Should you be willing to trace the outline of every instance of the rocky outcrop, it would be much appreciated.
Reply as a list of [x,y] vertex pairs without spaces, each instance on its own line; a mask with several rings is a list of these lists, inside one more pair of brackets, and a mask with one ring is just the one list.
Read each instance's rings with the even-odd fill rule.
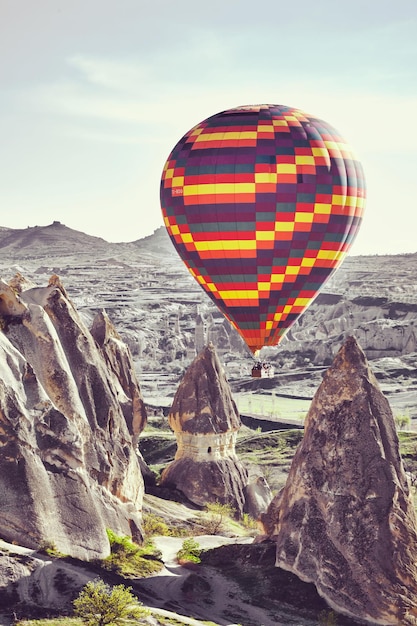
[[139,424],[137,411],[141,392],[132,375],[128,387],[122,373],[130,367],[119,344],[119,352],[110,350],[108,341],[100,348],[74,308],[58,278],[54,276],[47,287],[19,291],[4,283],[0,283],[0,314],[3,330],[0,334],[0,524],[2,538],[34,549],[47,542],[54,544],[59,551],[84,559],[107,556],[110,552],[105,528],[141,540],[141,508],[143,493],[143,481],[134,443],[143,420]]
[[253,519],[258,520],[262,514],[266,512],[272,500],[272,492],[264,476],[259,476],[259,475],[250,478],[245,488],[245,512],[249,514]]
[[415,624],[417,617],[417,538],[416,521],[408,484],[401,460],[393,416],[388,402],[381,392],[364,356],[355,339],[349,338],[339,351],[314,398],[305,423],[305,435],[294,457],[286,485],[273,501],[263,519],[266,534],[277,543],[276,565],[297,574],[302,580],[314,583],[322,597],[339,612],[368,621],[372,624],[396,625]]
[[134,443],[136,445],[140,434],[146,424],[147,416],[145,405],[140,391],[130,350],[120,337],[105,311],[101,311],[95,316],[91,330],[91,334],[98,344],[111,372],[115,373],[115,380],[119,382],[121,386],[119,393],[119,402],[123,410],[128,427]]
[[236,436],[241,424],[239,415],[228,384],[213,345],[209,344],[200,352],[186,372],[175,395],[169,416],[169,424],[175,433],[177,441],[177,452],[174,461],[162,472],[161,485],[173,486],[183,492],[189,500],[200,506],[216,501],[229,504],[241,515],[244,507],[244,488],[247,482],[247,472],[236,456],[235,447]]
[[52,559],[47,556],[19,546],[15,546],[0,541],[0,624],[13,623],[9,621],[3,621],[2,611],[11,617],[13,613],[20,613],[21,607],[29,614],[33,612],[38,616],[56,614],[72,614],[73,610],[72,602],[85,584],[96,577],[95,573],[59,559]]
[[340,295],[326,293],[320,295],[289,333],[284,348],[287,358],[292,354],[308,354],[311,361],[316,364],[331,363],[336,353],[346,339],[353,331],[368,359],[377,359],[387,357],[396,357],[417,352],[417,304],[405,301],[394,301],[387,297],[368,296],[352,298]]

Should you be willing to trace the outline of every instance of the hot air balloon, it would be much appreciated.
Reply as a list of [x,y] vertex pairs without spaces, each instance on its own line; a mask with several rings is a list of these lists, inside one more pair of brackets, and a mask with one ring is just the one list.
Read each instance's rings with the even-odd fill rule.
[[211,116],[193,128],[175,145],[164,166],[161,183],[161,206],[165,224],[174,246],[190,272],[238,332],[254,355],[264,346],[275,346],[314,299],[349,251],[361,222],[365,201],[365,184],[362,167],[341,135],[326,122],[292,107],[279,105],[239,106]]

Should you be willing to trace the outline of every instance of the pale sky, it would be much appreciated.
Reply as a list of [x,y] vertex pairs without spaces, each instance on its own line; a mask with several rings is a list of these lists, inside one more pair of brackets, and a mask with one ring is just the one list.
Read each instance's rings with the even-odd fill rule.
[[364,165],[369,196],[362,228],[351,252],[357,254],[417,252],[417,0],[267,0],[263,2],[245,0],[0,0],[0,226],[18,228],[60,221],[70,227],[113,241],[131,241],[152,233],[162,222],[159,200],[159,182],[164,162],[176,142],[194,125],[209,116],[234,106],[261,103],[290,105],[325,119],[342,133]]

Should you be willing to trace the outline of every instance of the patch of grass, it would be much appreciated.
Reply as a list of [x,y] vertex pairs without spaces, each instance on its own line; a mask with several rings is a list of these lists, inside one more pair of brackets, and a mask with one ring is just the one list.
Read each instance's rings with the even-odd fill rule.
[[132,542],[129,537],[121,536],[117,536],[110,528],[107,532],[109,538],[111,549],[111,555],[102,561],[100,563],[103,569],[114,572],[127,579],[147,577],[161,570],[163,566],[161,558],[161,554],[150,541],[146,542],[144,546],[140,546]]
[[184,622],[176,619],[172,617],[168,617],[159,615],[154,615],[158,622],[161,626],[184,626]]
[[45,554],[51,557],[58,558],[63,558],[67,556],[66,554],[60,552],[53,541],[44,541],[39,545],[38,552]]
[[322,610],[318,615],[318,624],[321,626],[336,626],[337,624],[337,614],[332,611]]
[[16,626],[83,626],[83,622],[77,617],[56,617],[51,619],[26,619],[16,622]]
[[299,429],[291,429],[289,430],[281,430],[259,433],[242,434],[238,438],[236,446],[236,451],[240,459],[243,463],[257,468],[267,481],[271,489],[275,492],[279,490],[284,484],[295,452],[303,437],[303,430]]
[[279,430],[262,433],[257,433],[240,436],[237,441],[236,447],[238,454],[242,454],[249,453],[255,450],[259,450],[263,451],[267,450],[276,454],[286,453],[292,456],[303,437],[303,431],[300,429],[291,429],[287,430]]
[[142,527],[146,537],[150,537],[158,535],[167,536],[171,536],[171,530],[167,523],[165,522],[163,518],[153,513],[143,513]]
[[230,521],[230,518],[234,517],[234,510],[229,504],[222,504],[217,501],[212,503],[207,503],[206,508],[208,515],[200,517],[199,525],[202,527],[204,534],[216,535],[224,532],[226,521]]
[[234,398],[237,404],[240,413],[245,414],[256,415],[269,418],[294,419],[303,419],[311,404],[310,400],[287,398],[278,396],[273,393],[243,393],[234,393]]
[[162,517],[150,512],[143,514],[143,520],[142,527],[147,538],[149,539],[155,536],[161,536],[182,537],[190,535],[190,529],[178,524],[172,525],[168,525]]
[[241,522],[244,528],[248,530],[256,530],[258,527],[257,521],[253,518],[247,513],[244,513],[242,517],[242,518]]
[[398,436],[400,445],[400,451],[403,458],[408,456],[417,458],[417,433],[408,431],[402,431],[398,432]]

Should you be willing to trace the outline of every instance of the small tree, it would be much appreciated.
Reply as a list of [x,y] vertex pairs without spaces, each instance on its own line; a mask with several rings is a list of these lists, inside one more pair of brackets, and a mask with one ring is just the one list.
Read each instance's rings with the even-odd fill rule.
[[202,525],[206,533],[214,535],[224,531],[224,523],[226,519],[232,517],[234,513],[234,510],[232,506],[228,504],[223,504],[218,501],[206,504],[206,509],[209,515],[205,520],[201,520],[200,524]]
[[124,623],[128,620],[138,619],[149,614],[149,611],[143,607],[136,597],[131,592],[131,588],[127,588],[123,585],[119,585],[114,587],[107,585],[104,581],[97,579],[98,580],[88,582],[73,603],[75,615],[81,619],[88,626],[115,626]]
[[202,550],[196,539],[190,538],[183,541],[182,547],[177,553],[177,558],[178,562],[185,561],[196,563],[200,563],[201,561],[200,555]]

